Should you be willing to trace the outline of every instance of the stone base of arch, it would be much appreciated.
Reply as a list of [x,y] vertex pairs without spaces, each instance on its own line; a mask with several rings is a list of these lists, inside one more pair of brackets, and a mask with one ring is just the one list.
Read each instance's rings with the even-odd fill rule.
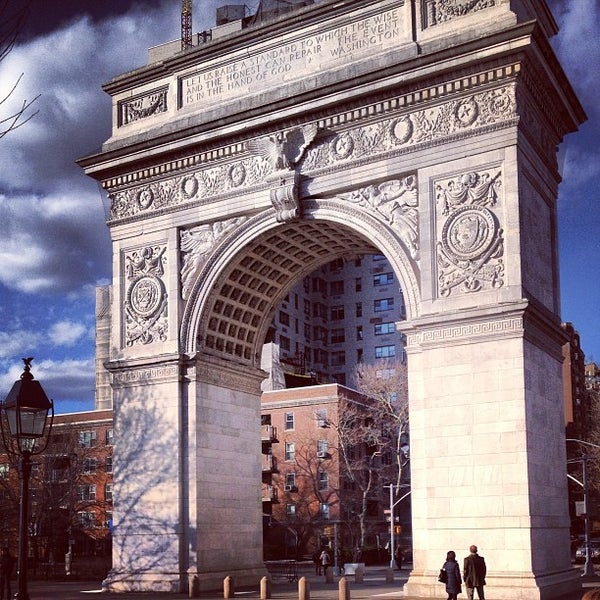
[[[575,569],[569,569],[565,571],[548,573],[537,576],[530,572],[495,573],[486,577],[486,583],[485,592],[487,600],[566,600],[576,598],[581,586],[580,570]],[[404,587],[404,596],[408,599],[440,598],[445,589],[444,585],[436,581],[440,570],[433,572],[422,572],[412,571],[408,581]],[[467,593],[463,585],[463,593]]]

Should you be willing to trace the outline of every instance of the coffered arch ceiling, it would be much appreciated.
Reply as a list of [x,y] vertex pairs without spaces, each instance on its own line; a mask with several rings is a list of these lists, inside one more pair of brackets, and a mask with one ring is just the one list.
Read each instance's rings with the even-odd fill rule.
[[[336,221],[314,218],[272,226],[235,248],[235,240],[226,241],[224,246],[228,247],[229,257],[223,257],[206,266],[198,279],[195,290],[186,308],[187,315],[184,319],[182,340],[188,340],[185,353],[192,354],[197,352],[259,368],[262,346],[276,308],[298,281],[319,267],[338,258],[352,260],[362,255],[384,253],[373,241],[379,239],[368,229],[343,224],[343,215]],[[199,318],[193,318],[194,311]]]

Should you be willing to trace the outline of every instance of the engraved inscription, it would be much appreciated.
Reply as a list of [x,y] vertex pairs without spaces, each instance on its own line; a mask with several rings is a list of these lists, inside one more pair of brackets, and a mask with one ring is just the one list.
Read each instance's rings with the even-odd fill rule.
[[218,102],[234,93],[250,93],[254,91],[264,91],[266,87],[277,87],[283,81],[304,77],[307,69],[314,73],[324,67],[355,60],[371,53],[395,47],[402,38],[400,8],[395,8],[376,15],[351,22],[346,25],[331,29],[269,49],[209,70],[201,71],[180,80],[183,107],[199,103],[211,103]]

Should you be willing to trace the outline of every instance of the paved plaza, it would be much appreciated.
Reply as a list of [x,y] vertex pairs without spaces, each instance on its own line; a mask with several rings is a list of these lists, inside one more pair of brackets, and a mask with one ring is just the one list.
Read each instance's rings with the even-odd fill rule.
[[[123,600],[170,600],[187,598],[189,594],[170,594],[155,592],[114,593],[102,592],[98,583],[74,581],[65,582],[35,581],[29,584],[30,600],[80,600],[98,598],[119,598]],[[354,583],[354,576],[348,576],[350,587],[350,596],[352,600],[392,600],[396,598],[410,600],[402,590],[410,572],[410,567],[394,572],[394,582],[386,582],[386,567],[382,566],[367,567],[363,584]],[[334,583],[326,583],[324,576],[315,576],[313,566],[301,565],[298,572],[299,576],[305,576],[310,583],[310,600],[337,600],[339,577],[334,578]],[[298,582],[288,582],[285,578],[277,576],[273,579],[272,600],[293,600],[298,598]],[[238,590],[235,597],[241,600],[260,598],[259,586],[255,588]],[[564,598],[564,600],[580,600],[585,592],[592,588],[600,587],[600,575],[596,579],[584,582],[584,591],[580,594]],[[223,594],[217,591],[210,593],[205,593],[200,596],[206,600],[222,600]],[[445,598],[444,587],[439,583],[439,599]],[[13,583],[13,593],[17,588]]]

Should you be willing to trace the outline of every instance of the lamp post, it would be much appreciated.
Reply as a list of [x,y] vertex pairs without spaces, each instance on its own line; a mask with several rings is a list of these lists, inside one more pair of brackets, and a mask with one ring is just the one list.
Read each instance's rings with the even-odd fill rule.
[[[575,460],[582,462],[582,482],[580,482],[572,476],[568,475],[569,478],[582,486],[583,490],[584,514],[584,530],[586,553],[586,557],[584,569],[582,577],[592,577],[596,576],[591,555],[590,538],[591,528],[589,510],[589,495],[587,469],[587,464],[588,456],[584,452],[580,458]],[[585,446],[600,448],[599,445],[576,439],[566,439],[567,442],[575,442]]]
[[411,491],[401,496],[398,500],[394,501],[394,493],[396,489],[400,489],[402,487],[409,487],[408,484],[395,485],[390,483],[389,485],[383,487],[389,487],[390,523],[390,568],[394,569],[398,567],[395,561],[395,524],[394,507],[398,504],[405,498],[411,494]]
[[[18,591],[14,598],[20,600],[29,600],[27,588],[27,578],[29,479],[31,471],[31,457],[44,451],[51,431],[54,413],[53,402],[49,400],[40,383],[34,379],[30,371],[32,358],[24,358],[25,367],[20,379],[13,386],[5,400],[0,406],[1,414],[0,427],[4,444],[8,453],[20,456],[21,474],[20,517],[18,559]],[[45,441],[41,446],[37,446],[37,442],[45,437]],[[49,427],[47,427],[49,411],[50,415]]]

